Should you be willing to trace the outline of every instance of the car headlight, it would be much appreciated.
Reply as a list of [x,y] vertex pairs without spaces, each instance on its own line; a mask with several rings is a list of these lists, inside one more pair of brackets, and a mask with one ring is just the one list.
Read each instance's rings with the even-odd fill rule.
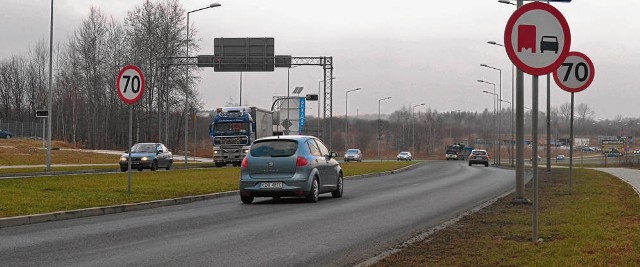
[[218,154],[221,152],[218,150],[214,150],[213,154],[214,152],[214,154]]
[[243,152],[244,154],[248,154],[249,153],[249,149],[244,149]]
[[122,157],[121,156],[120,161],[127,161],[128,160],[127,157]]
[[143,157],[140,159],[143,161],[148,161],[149,159],[149,157],[145,157],[147,156]]

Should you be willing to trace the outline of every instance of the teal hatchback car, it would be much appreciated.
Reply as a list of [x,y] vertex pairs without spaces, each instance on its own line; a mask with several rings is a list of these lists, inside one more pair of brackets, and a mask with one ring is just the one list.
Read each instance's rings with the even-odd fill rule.
[[240,192],[241,201],[246,204],[252,203],[255,197],[303,197],[309,202],[317,202],[321,193],[331,193],[333,197],[340,198],[343,194],[343,174],[339,162],[335,160],[336,152],[330,152],[320,140],[312,136],[274,136],[256,140],[252,145],[248,154],[243,160],[241,165]]

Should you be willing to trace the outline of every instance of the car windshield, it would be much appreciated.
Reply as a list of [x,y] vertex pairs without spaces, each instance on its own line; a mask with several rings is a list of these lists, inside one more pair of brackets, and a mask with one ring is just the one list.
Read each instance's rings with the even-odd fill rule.
[[359,150],[354,149],[350,149],[348,150],[347,150],[346,154],[358,154],[359,152]]
[[484,151],[473,151],[472,153],[475,155],[486,155],[486,152]]
[[251,156],[256,157],[288,157],[293,155],[297,152],[298,142],[294,140],[266,140],[264,141],[259,141],[254,143],[251,148],[250,151]]
[[249,130],[249,123],[221,123],[219,124],[215,124],[215,133],[218,134],[226,134],[243,133],[247,133]]
[[400,155],[407,155],[410,153],[408,152],[401,152]]
[[156,147],[155,144],[136,144],[132,147],[131,152],[134,153],[153,153],[156,151],[155,148]]

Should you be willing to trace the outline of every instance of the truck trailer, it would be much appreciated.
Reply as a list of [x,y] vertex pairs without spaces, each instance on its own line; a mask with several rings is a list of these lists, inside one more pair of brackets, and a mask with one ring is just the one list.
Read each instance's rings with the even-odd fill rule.
[[252,143],[257,139],[264,137],[273,135],[273,113],[269,110],[263,109],[256,107],[225,107],[217,108],[213,121],[209,126],[209,131],[213,147],[213,160],[216,167],[221,167],[228,164],[235,166],[240,166],[243,159],[247,154]]

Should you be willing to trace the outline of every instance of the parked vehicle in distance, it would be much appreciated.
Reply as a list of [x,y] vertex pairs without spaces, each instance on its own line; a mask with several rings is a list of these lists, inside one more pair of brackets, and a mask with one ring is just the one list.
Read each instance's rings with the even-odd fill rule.
[[490,166],[489,165],[489,156],[486,150],[472,150],[468,158],[468,165],[471,166],[474,164],[482,164],[486,167]]
[[[172,168],[173,160],[172,152],[169,151],[163,143],[137,143],[131,147],[131,168],[140,171],[144,169],[150,169],[152,172],[160,168],[164,168],[169,171]],[[121,172],[124,172],[128,170],[128,151],[121,156],[119,163]]]
[[293,135],[287,136],[279,136],[267,137],[256,140],[251,146],[250,150],[241,163],[240,186],[240,193],[241,201],[246,204],[252,203],[255,197],[303,197],[309,202],[317,202],[320,194],[330,192],[335,199],[343,196],[343,174],[339,162],[335,160],[336,152],[330,152],[320,140],[313,136]]
[[[539,162],[541,159],[541,158],[538,154],[537,159]],[[533,157],[530,157],[530,161],[533,161]]]
[[8,139],[13,138],[14,134],[12,132],[4,130],[0,130],[0,138]]
[[359,162],[363,161],[362,160],[362,153],[360,149],[348,149],[345,153],[344,158],[344,162],[354,161]]
[[397,160],[399,161],[403,160],[404,161],[410,161],[412,160],[412,156],[410,152],[405,151],[401,151],[397,156]]
[[556,160],[564,160],[565,158],[565,156],[563,155],[557,155]]

